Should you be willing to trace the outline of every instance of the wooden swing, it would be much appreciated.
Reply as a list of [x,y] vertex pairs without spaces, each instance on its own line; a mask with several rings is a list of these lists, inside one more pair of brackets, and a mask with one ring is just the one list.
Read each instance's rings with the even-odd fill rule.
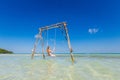
[[[36,39],[33,50],[32,51],[32,56],[31,57],[33,60],[34,56],[39,39],[41,41],[42,51],[43,58],[45,59],[44,48],[44,38],[42,37],[42,33],[47,30],[47,46],[48,44],[48,33],[49,35],[48,30],[56,28],[60,29],[65,37],[65,39],[66,39],[68,43],[68,47],[69,49],[72,62],[74,62],[74,58],[72,52],[73,51],[70,43],[70,40],[67,27],[66,25],[68,25],[64,22],[59,23],[55,24],[52,25],[39,28],[39,33],[37,37],[36,38]],[[56,45],[56,41],[55,42],[54,40],[54,49]],[[56,29],[55,31],[55,39],[56,40]]]

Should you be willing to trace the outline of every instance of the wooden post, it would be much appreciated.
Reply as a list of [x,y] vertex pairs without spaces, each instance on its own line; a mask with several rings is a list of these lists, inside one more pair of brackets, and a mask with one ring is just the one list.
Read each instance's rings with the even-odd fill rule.
[[70,53],[72,62],[74,63],[74,58],[72,52],[73,51],[70,43],[70,40],[67,27],[66,28],[66,23],[64,23],[64,27],[67,39],[69,50],[70,48]]
[[34,56],[36,49],[38,42],[39,38],[36,38],[36,39],[33,50],[32,49],[32,53],[31,60],[32,58],[33,60]]
[[44,43],[43,39],[41,39],[42,45],[42,54],[44,59],[45,59],[44,50]]
[[42,29],[40,29],[40,33],[42,45],[41,44],[42,48],[42,54],[44,59],[45,59],[44,50],[44,41],[42,37]]

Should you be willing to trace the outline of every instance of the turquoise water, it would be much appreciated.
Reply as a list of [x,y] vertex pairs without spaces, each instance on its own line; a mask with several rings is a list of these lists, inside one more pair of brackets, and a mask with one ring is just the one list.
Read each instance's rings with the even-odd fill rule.
[[31,58],[31,54],[4,54],[0,55],[0,80],[120,80],[120,54],[76,54],[75,56],[75,60],[76,60],[75,64],[72,64],[69,55],[61,54],[63,55],[57,54],[57,57],[46,57],[45,61],[42,57],[42,56],[37,55],[32,61]]

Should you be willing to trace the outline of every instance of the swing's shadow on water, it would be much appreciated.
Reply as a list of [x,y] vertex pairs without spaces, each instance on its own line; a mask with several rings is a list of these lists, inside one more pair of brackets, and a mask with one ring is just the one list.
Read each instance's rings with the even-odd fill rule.
[[120,76],[120,54],[76,54],[74,55],[76,63],[74,64],[71,63],[70,55],[68,54],[56,54],[57,57],[48,57],[47,55],[45,59],[43,59],[42,56],[38,56],[40,55],[35,56],[33,60],[31,60],[31,54],[8,54],[4,55],[0,55],[0,80],[119,80]]

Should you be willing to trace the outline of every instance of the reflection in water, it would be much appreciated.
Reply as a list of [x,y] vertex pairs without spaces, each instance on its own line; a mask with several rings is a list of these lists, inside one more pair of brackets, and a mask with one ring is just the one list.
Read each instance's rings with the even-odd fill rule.
[[47,75],[46,75],[44,80],[48,80],[53,77],[53,76],[55,73],[55,63],[51,61],[46,61],[47,73],[46,71]]

